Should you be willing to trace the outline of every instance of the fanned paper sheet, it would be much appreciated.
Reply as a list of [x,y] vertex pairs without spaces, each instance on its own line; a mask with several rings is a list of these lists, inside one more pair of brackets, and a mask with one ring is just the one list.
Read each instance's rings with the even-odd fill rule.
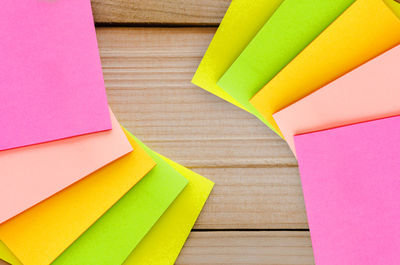
[[272,115],[278,111],[290,105],[350,71],[360,65],[386,51],[400,43],[400,20],[382,0],[358,0],[352,5],[277,75],[261,90],[250,100],[253,105],[275,129],[279,129]]
[[260,30],[254,38],[216,84],[221,87],[253,114],[259,115],[258,111],[250,104],[249,100],[266,84],[284,67],[346,9],[356,0],[285,0]]
[[278,112],[273,116],[280,128],[287,142],[295,154],[294,135],[307,133],[370,120],[398,115],[400,115],[400,77],[399,73],[400,65],[400,46],[397,47],[372,60],[315,92],[295,103]]
[[154,167],[156,163],[151,158],[136,141],[130,139],[128,143],[134,151],[113,162],[46,200],[8,221],[0,225],[0,239],[24,265],[46,265],[52,262],[115,203]]
[[99,265],[122,264],[164,213],[188,184],[188,180],[178,172],[154,152],[140,142],[132,135],[126,131],[129,141],[136,141],[157,164],[146,176],[92,226],[61,255],[51,265],[69,265],[74,264]]
[[112,130],[98,133],[75,137],[67,139],[9,150],[0,151],[0,201],[7,202],[0,204],[0,224],[46,199],[120,157],[132,151],[132,147],[129,143],[114,115],[112,115]]

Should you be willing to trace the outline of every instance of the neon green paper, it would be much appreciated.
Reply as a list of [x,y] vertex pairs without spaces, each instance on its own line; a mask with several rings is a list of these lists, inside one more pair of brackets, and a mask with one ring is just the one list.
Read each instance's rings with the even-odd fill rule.
[[183,246],[214,185],[212,182],[188,169],[166,158],[164,158],[172,167],[188,179],[189,183],[184,190],[173,203],[156,224],[131,254],[123,265],[173,265]]
[[[331,23],[352,4],[356,0],[286,0],[279,7],[222,77],[217,84],[227,92],[248,110],[256,116],[261,116],[255,107],[250,104],[249,100],[315,38]],[[270,128],[276,131],[269,123],[265,121]]]
[[246,46],[282,2],[284,0],[233,0],[217,31],[194,76],[192,82],[196,85],[244,109],[244,107],[232,97],[218,86],[217,82]]
[[154,152],[147,147],[136,138],[129,134],[127,138],[134,138],[153,159],[158,164],[149,173],[91,227],[59,257],[51,264],[56,265],[70,265],[74,264],[95,265],[99,265],[122,264],[124,261],[181,192],[188,183],[186,179]]

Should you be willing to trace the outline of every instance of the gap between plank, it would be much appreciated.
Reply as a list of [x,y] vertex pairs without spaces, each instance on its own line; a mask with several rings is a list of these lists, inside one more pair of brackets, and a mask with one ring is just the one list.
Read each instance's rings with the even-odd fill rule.
[[133,28],[131,27],[140,28],[189,28],[193,27],[210,28],[215,28],[219,27],[219,24],[194,24],[164,23],[142,23],[132,22],[134,23],[129,22],[125,23],[117,22],[96,22],[95,25],[97,27],[111,28],[116,27],[120,27]]
[[311,230],[307,229],[192,229],[192,232],[308,232]]

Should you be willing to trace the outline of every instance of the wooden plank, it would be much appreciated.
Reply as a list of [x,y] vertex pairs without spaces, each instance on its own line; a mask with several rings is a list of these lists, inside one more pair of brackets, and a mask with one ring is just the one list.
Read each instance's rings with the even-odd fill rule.
[[[309,232],[287,232],[281,231],[265,232],[261,231],[253,232],[226,232],[217,231],[213,232],[192,232],[177,260],[176,265],[268,265],[314,265],[313,256]],[[0,265],[7,265],[9,264],[0,259]]]
[[97,31],[109,101],[120,122],[156,151],[186,166],[216,182],[216,186],[209,201],[198,222],[196,228],[253,228],[258,229],[281,228],[308,228],[296,162],[285,142],[250,114],[214,96],[191,84],[190,81],[215,31],[210,28],[100,28]]
[[193,231],[175,265],[274,265],[314,265],[311,243],[308,232],[194,232]]
[[283,140],[251,115],[242,110],[191,84],[190,81],[215,30],[208,28],[185,28],[165,29],[143,28],[121,28],[117,29],[99,28],[98,36],[109,101],[120,121],[156,150],[190,167],[259,167],[282,166],[296,166],[296,160]]
[[197,168],[195,171],[214,180],[216,184],[214,189],[203,211],[198,220],[195,228],[200,229],[224,229],[228,228],[233,229],[294,229],[299,228],[304,229],[308,228],[300,181],[297,168]]
[[165,0],[161,1],[157,0],[92,0],[92,4],[95,21],[98,23],[115,23],[154,24],[183,25],[218,25],[225,13],[230,3],[230,0]]

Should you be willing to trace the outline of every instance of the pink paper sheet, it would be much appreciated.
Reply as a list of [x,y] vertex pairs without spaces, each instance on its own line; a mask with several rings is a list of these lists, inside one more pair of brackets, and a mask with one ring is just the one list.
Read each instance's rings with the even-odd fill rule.
[[356,69],[299,101],[274,114],[273,116],[291,149],[296,154],[293,137],[294,135],[326,129],[391,116],[400,115],[400,45],[379,56]]
[[295,140],[304,195],[316,265],[398,265],[400,260],[400,123],[400,116],[318,132],[295,136]]
[[0,151],[0,202],[5,202],[0,204],[0,223],[5,221],[28,209],[104,166],[133,150],[124,133],[114,115],[112,115],[112,130],[98,133],[75,137],[63,140],[4,151]]
[[111,124],[98,50],[90,0],[27,0],[23,1],[7,0],[0,0],[0,113],[0,150],[8,149],[60,139],[78,135],[107,130],[111,129]]

